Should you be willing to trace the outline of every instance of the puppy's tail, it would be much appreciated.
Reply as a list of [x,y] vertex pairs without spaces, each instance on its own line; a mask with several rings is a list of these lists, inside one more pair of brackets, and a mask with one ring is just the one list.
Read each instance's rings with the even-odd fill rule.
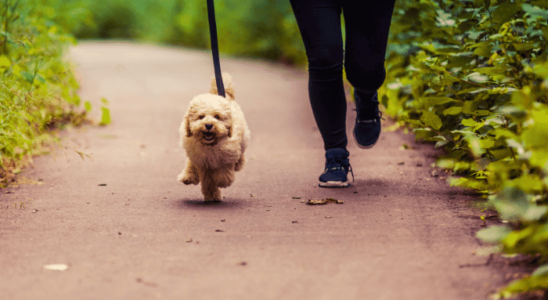
[[[229,74],[225,72],[222,73],[222,78],[225,90],[226,98],[232,101],[235,97],[234,98],[235,91],[232,82],[232,76]],[[211,84],[210,93],[218,95],[218,91],[215,76],[212,80]]]

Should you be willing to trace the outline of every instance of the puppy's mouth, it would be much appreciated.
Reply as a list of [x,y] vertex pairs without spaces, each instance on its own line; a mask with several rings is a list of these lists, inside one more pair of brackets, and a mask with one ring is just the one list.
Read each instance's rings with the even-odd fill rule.
[[203,132],[203,137],[204,141],[209,142],[210,142],[214,141],[215,137],[215,134],[212,132],[207,131]]

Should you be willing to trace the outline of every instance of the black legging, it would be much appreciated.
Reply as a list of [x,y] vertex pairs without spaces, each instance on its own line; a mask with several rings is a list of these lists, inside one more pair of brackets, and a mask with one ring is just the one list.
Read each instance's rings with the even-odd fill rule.
[[[343,83],[343,57],[347,78],[354,88],[357,97],[362,99],[359,109],[366,109],[371,106],[371,101],[376,101],[376,91],[382,84],[386,76],[384,64],[389,28],[395,0],[290,0],[304,43],[309,65],[309,94],[314,116],[323,139],[325,149],[338,148],[346,149],[347,144],[346,127],[346,101]],[[341,27],[341,10],[344,15],[346,34],[345,55],[343,48],[343,41]]]

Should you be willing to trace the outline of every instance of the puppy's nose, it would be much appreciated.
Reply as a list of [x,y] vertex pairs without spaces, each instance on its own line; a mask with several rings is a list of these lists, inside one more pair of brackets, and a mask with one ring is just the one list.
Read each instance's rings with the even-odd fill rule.
[[211,130],[213,127],[213,125],[211,124],[205,124],[205,128],[208,130]]

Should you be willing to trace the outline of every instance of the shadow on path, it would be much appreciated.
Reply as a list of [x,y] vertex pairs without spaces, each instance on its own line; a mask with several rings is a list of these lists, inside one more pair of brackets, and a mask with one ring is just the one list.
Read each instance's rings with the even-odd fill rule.
[[211,209],[220,210],[227,210],[238,209],[242,207],[242,202],[238,201],[231,201],[226,199],[220,202],[206,202],[201,199],[182,199],[177,201],[178,207],[184,209],[205,210],[213,210]]

